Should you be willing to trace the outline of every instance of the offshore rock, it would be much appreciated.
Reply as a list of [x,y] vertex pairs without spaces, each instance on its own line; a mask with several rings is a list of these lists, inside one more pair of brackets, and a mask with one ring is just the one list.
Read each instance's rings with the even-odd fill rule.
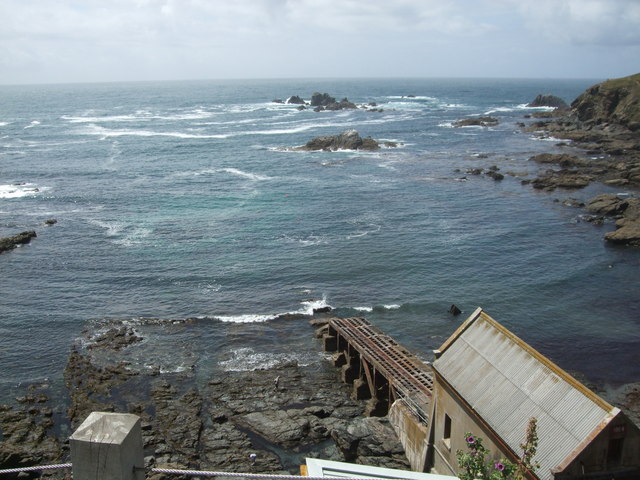
[[488,116],[483,117],[469,118],[453,122],[453,127],[479,126],[486,127],[499,125],[499,120],[496,118]]
[[323,93],[315,92],[312,95],[310,105],[314,107],[320,106],[325,107],[331,104],[336,103],[336,99],[327,93]]
[[309,151],[322,150],[327,151],[346,150],[359,150],[374,151],[380,148],[380,143],[370,137],[363,139],[356,130],[348,130],[337,135],[317,137],[311,140],[305,145],[296,149],[299,150]]
[[287,104],[295,104],[304,105],[306,102],[300,97],[296,95],[290,97],[284,102]]
[[26,231],[21,233],[14,236],[8,237],[0,238],[0,253],[14,249],[21,245],[28,244],[32,238],[38,237],[37,236],[35,231]]
[[569,107],[567,103],[562,99],[554,95],[548,94],[539,94],[532,102],[527,105],[529,107],[552,107],[557,108],[564,109]]

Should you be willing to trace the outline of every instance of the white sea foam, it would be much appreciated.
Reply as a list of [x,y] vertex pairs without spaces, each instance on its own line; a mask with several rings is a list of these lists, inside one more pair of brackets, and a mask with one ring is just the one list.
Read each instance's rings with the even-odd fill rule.
[[235,168],[223,168],[222,171],[252,180],[259,181],[270,180],[271,177],[266,176],[243,171]]
[[129,136],[152,137],[158,136],[163,137],[171,137],[185,139],[224,139],[230,137],[230,134],[195,134],[179,132],[165,132],[146,130],[122,129],[109,129],[93,124],[89,124],[86,129],[81,130],[79,133],[89,135],[96,135],[104,138],[124,136]]
[[429,101],[437,101],[438,99],[434,97],[428,96],[403,96],[398,95],[394,96],[389,96],[386,98],[395,100],[400,99],[410,101],[426,100]]
[[220,321],[227,323],[260,323],[269,321],[278,318],[278,314],[260,315],[262,314],[246,314],[242,315],[220,316],[215,316],[214,318]]
[[205,119],[217,114],[216,112],[212,112],[198,108],[193,110],[171,114],[154,114],[146,110],[139,110],[132,114],[114,115],[95,115],[94,112],[88,112],[87,115],[64,115],[60,118],[71,123],[108,123],[131,122],[150,121],[157,120],[172,121],[195,120],[200,120]]
[[541,135],[534,135],[528,138],[535,140],[553,142],[561,142],[570,143],[571,141],[572,140],[567,140],[551,136]]
[[302,301],[298,310],[287,312],[271,314],[246,314],[222,316],[214,316],[215,319],[223,322],[234,323],[261,323],[277,319],[282,316],[291,315],[297,315],[312,316],[317,309],[332,308],[327,302],[326,294],[320,299]]
[[34,120],[28,125],[23,128],[26,129],[27,129],[35,127],[41,124],[41,122],[36,120]]
[[0,185],[0,198],[20,198],[25,197],[34,196],[45,191],[50,189],[47,187],[39,187],[35,184],[31,183],[22,183],[20,184],[12,184]]
[[294,361],[303,366],[309,365],[318,357],[307,352],[293,353],[265,352],[257,352],[253,349],[249,347],[243,347],[232,351],[229,359],[221,361],[219,365],[224,371],[251,371],[261,369],[269,369],[288,362]]
[[528,104],[518,104],[518,105],[503,107],[495,107],[485,112],[484,115],[488,115],[494,113],[501,112],[506,113],[510,112],[526,110],[547,111],[551,111],[555,109],[555,107],[539,106],[541,107],[529,107]]
[[111,238],[113,243],[123,246],[128,247],[140,244],[153,232],[153,229],[139,226],[132,226],[124,222],[114,221],[103,221],[92,219],[90,223],[103,228],[107,237]]
[[9,125],[10,122],[0,122],[0,127],[3,127]]
[[369,313],[373,311],[373,307],[365,306],[361,306],[363,307],[353,307],[354,310],[358,311],[365,312]]
[[312,234],[300,237],[293,237],[285,234],[282,238],[288,242],[298,243],[304,246],[312,246],[324,244],[329,244],[329,238],[325,235],[316,235]]
[[388,305],[383,305],[383,308],[390,310],[394,310],[402,308],[401,307],[401,305],[397,304],[386,304]]

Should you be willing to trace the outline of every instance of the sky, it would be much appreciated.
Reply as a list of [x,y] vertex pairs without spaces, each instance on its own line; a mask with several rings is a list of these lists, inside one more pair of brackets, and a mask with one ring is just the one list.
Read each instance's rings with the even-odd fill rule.
[[54,0],[0,0],[0,84],[15,84],[249,78],[319,78],[396,77],[616,78],[640,72],[640,0]]

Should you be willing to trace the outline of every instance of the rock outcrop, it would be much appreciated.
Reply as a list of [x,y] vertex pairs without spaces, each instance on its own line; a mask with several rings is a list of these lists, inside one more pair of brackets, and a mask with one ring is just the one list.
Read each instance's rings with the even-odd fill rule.
[[[134,349],[142,347],[148,329],[155,342],[161,342],[159,332],[164,331],[169,343],[174,328],[182,329],[190,320],[140,319],[133,332],[128,321],[109,320],[105,324],[97,323],[84,333],[84,341],[73,348],[63,375],[71,399],[67,413],[70,430],[75,429],[91,411],[113,411],[133,413],[141,417],[146,466],[257,473],[296,473],[305,456],[314,456],[339,461],[347,460],[362,464],[408,469],[409,465],[396,434],[384,418],[363,418],[366,403],[350,399],[351,386],[340,381],[338,372],[327,364],[325,368],[299,366],[295,363],[282,363],[270,368],[239,372],[196,372],[197,359],[190,356],[191,368],[164,373],[159,367],[123,360],[137,358]],[[21,399],[25,406],[19,409],[0,405],[0,468],[64,462],[69,457],[62,438],[58,438],[61,426],[53,427],[66,416],[60,410],[54,416],[45,390],[36,389]],[[47,478],[64,478],[64,473],[54,473]],[[257,454],[255,464],[249,457],[250,452]],[[168,345],[155,344],[155,348],[164,349]],[[124,336],[134,340],[123,341]]]
[[310,105],[314,107],[320,106],[325,107],[331,104],[336,103],[336,99],[327,93],[323,93],[315,92],[312,95]]
[[287,104],[295,104],[304,105],[306,102],[300,97],[296,95],[292,96],[291,96],[284,102]]
[[548,94],[539,94],[533,101],[526,106],[531,107],[552,107],[562,109],[568,108],[568,104],[562,99],[554,95]]
[[34,238],[37,236],[35,231],[26,231],[21,233],[14,236],[8,237],[0,238],[0,253],[2,253],[14,249],[20,245],[27,244]]
[[[559,115],[544,121],[535,121],[523,128],[539,135],[571,140],[573,146],[583,149],[589,157],[581,158],[569,155],[540,155],[530,158],[538,163],[557,164],[561,169],[548,169],[533,180],[524,180],[523,183],[530,183],[536,188],[550,190],[557,188],[581,188],[592,182],[599,181],[608,185],[636,188],[640,186],[640,73],[627,77],[605,81],[589,88],[571,103],[570,107]],[[601,223],[604,215],[613,216],[616,220],[616,230],[605,235],[607,241],[628,245],[640,245],[638,233],[640,221],[637,211],[638,198],[620,199],[614,196],[599,198],[587,207],[589,211],[597,215],[591,219],[596,223]],[[614,206],[613,213],[606,211],[600,212],[604,198]]]
[[603,126],[610,125],[621,126],[633,132],[640,130],[640,73],[627,77],[610,80],[592,86],[572,102],[571,109],[575,114],[578,121],[582,122],[589,126]]
[[499,125],[499,120],[496,118],[488,116],[481,117],[467,118],[452,123],[453,127],[479,126],[486,127]]
[[317,137],[309,141],[306,145],[296,148],[299,150],[311,151],[318,150],[330,151],[343,150],[357,150],[374,151],[380,149],[380,143],[370,137],[362,138],[356,130],[347,130],[337,135],[323,136]]
[[589,212],[601,215],[610,216],[616,219],[616,230],[606,233],[604,239],[612,243],[636,246],[640,246],[640,198],[620,198],[616,195],[610,194],[602,194],[595,197],[588,202],[586,207]]

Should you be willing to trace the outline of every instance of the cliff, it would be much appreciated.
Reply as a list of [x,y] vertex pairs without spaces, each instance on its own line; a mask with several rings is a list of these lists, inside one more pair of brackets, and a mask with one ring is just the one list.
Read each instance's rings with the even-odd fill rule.
[[571,103],[571,108],[579,121],[589,125],[605,126],[610,125],[621,126],[633,132],[640,130],[640,73],[617,79],[608,80],[590,87]]

